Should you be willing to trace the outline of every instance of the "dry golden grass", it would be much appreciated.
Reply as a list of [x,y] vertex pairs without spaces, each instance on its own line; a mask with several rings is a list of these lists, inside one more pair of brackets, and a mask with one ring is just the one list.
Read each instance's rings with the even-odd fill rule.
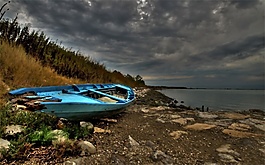
[[1,97],[11,89],[22,87],[40,86],[59,85],[68,84],[72,84],[85,83],[80,80],[76,79],[72,79],[61,76],[56,73],[50,68],[44,67],[37,61],[32,57],[26,54],[22,47],[12,46],[5,42],[0,43],[0,105],[1,103]]

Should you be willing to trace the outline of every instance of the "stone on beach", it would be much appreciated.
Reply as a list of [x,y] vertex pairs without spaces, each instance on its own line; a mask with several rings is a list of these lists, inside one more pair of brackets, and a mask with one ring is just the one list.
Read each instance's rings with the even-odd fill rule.
[[174,119],[181,118],[181,116],[179,115],[173,114],[175,115],[170,115],[170,118]]
[[129,135],[129,142],[131,146],[132,147],[139,146],[139,143],[135,140]]
[[239,153],[231,149],[231,145],[229,144],[225,144],[216,149],[217,152],[223,153],[227,153],[232,154],[237,156],[241,155]]
[[111,130],[108,130],[97,127],[94,127],[94,133],[111,133]]
[[182,136],[180,135],[184,135],[189,134],[185,131],[183,131],[177,130],[179,131],[174,131],[170,133],[170,137],[171,135],[174,139],[178,139]]
[[251,127],[249,125],[240,123],[232,123],[228,128],[233,130],[246,131],[250,129]]
[[238,163],[238,162],[232,155],[221,153],[218,154],[218,156],[222,159],[220,160],[226,163]]
[[250,118],[250,115],[245,115],[238,113],[227,112],[227,113],[222,114],[221,116],[226,118],[233,119],[243,119]]
[[7,149],[5,150],[9,149],[9,145],[12,144],[7,140],[3,140],[5,139],[0,138],[0,149]]
[[10,126],[6,126],[5,133],[5,134],[13,136],[12,135],[19,133],[23,131],[23,127],[20,125],[8,125]]
[[181,125],[186,125],[189,121],[194,122],[195,121],[194,118],[180,118],[172,120],[171,119],[172,122],[177,123]]
[[233,137],[237,137],[241,138],[248,137],[258,137],[263,136],[265,135],[259,134],[248,132],[246,132],[234,130],[228,129],[224,129],[222,132],[225,134],[229,135]]
[[211,113],[205,112],[199,112],[198,116],[201,118],[213,119],[218,117],[219,116]]
[[159,118],[158,118],[155,120],[162,123],[166,123],[167,122]]
[[186,126],[183,128],[194,130],[207,130],[213,128],[217,127],[216,126],[216,125],[207,124],[203,123],[194,123],[196,124]]
[[160,111],[169,109],[169,107],[165,106],[160,106],[156,107],[151,107],[150,110],[156,111]]
[[94,145],[91,143],[87,141],[81,141],[78,143],[78,147],[79,145],[82,151],[82,154],[92,154],[96,153],[96,149]]
[[157,150],[151,157],[152,160],[156,162],[159,162],[157,161],[162,162],[159,164],[173,164],[174,161],[171,157],[160,150]]
[[89,122],[82,121],[78,124],[80,124],[80,126],[87,129],[89,133],[93,133],[94,132],[94,128],[93,124]]

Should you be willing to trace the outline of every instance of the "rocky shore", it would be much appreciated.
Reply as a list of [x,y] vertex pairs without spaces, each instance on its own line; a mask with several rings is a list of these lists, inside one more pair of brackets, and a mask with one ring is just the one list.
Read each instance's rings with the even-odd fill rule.
[[186,107],[156,91],[142,88],[136,89],[137,99],[133,105],[127,108],[127,111],[114,117],[100,120],[90,121],[94,126],[94,133],[82,141],[83,145],[79,143],[84,152],[75,157],[65,157],[56,161],[42,157],[33,157],[26,161],[18,164],[60,164],[71,165],[100,164],[104,165],[111,164],[123,165],[128,164],[155,164],[159,165],[166,164],[196,164],[200,165],[227,164],[246,164],[257,165],[264,164],[265,160],[265,113],[258,110],[254,110],[238,112],[227,112],[223,111],[213,112],[203,112]]

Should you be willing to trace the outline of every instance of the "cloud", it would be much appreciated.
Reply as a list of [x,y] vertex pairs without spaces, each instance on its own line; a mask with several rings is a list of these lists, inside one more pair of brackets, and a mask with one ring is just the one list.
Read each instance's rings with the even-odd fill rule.
[[[147,84],[168,85],[177,85],[205,86],[209,85],[222,86],[225,82],[228,87],[230,81],[233,86],[250,83],[254,86],[262,86],[263,82],[258,78],[253,78],[264,74],[264,63],[261,59],[264,52],[264,25],[263,10],[264,2],[260,0],[243,1],[237,0],[226,1],[192,0],[181,1],[167,0],[58,0],[13,0],[10,5],[10,9],[6,16],[13,19],[17,11],[19,15],[18,20],[22,23],[30,23],[32,28],[42,30],[52,39],[62,41],[63,45],[80,51],[85,55],[89,55],[94,59],[104,63],[109,70],[119,70],[125,74],[142,75],[146,80]],[[3,4],[7,0],[0,0]],[[244,79],[244,76],[253,77]]]

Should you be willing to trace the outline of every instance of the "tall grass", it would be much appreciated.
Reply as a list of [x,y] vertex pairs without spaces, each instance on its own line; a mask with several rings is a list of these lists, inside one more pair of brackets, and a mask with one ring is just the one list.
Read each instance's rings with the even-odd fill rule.
[[11,89],[22,87],[39,86],[54,85],[58,85],[78,83],[85,83],[80,80],[76,79],[63,77],[54,72],[51,68],[47,67],[43,67],[40,62],[35,59],[31,56],[27,55],[24,50],[21,46],[12,46],[5,42],[0,43],[0,104],[3,103],[3,94],[7,93]]

